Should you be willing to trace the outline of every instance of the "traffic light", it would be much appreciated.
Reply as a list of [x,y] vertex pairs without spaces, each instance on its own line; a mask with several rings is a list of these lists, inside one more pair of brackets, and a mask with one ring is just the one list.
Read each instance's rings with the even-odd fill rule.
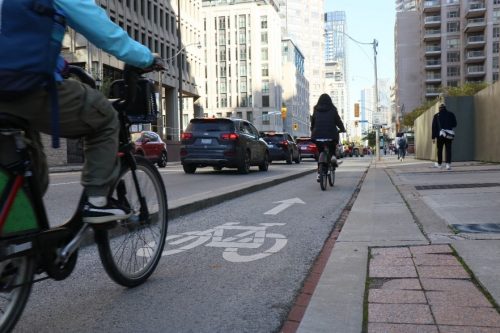
[[358,117],[360,116],[359,103],[355,103],[354,106],[354,117]]
[[282,119],[286,119],[287,114],[287,110],[286,106],[282,106],[281,111],[281,115]]
[[293,123],[293,130],[296,130],[294,131],[298,130],[298,124],[297,123]]

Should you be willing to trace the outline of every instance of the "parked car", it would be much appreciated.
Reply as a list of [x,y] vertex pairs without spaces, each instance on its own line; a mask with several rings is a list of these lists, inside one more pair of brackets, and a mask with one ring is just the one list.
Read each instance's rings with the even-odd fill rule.
[[301,153],[301,158],[313,158],[317,161],[319,157],[319,153],[316,144],[312,141],[310,137],[300,137],[296,139],[296,141],[297,145]]
[[146,158],[152,162],[157,164],[161,168],[165,167],[167,164],[168,157],[166,144],[157,133],[150,131],[143,131],[143,132],[131,134],[134,140],[134,152],[136,155],[140,155]]
[[287,164],[291,164],[293,160],[296,163],[300,163],[301,159],[301,153],[295,141],[289,133],[285,132],[261,132],[263,138],[267,143],[269,148],[270,158],[271,161],[281,160],[285,160]]
[[220,170],[225,167],[230,168],[237,168],[240,173],[244,174],[249,173],[251,166],[258,166],[260,171],[267,171],[270,159],[267,145],[255,127],[250,122],[240,119],[218,118],[196,118],[191,120],[181,137],[182,142],[180,152],[181,161],[183,168],[186,173],[191,174],[195,172],[197,168],[211,166],[216,170]]

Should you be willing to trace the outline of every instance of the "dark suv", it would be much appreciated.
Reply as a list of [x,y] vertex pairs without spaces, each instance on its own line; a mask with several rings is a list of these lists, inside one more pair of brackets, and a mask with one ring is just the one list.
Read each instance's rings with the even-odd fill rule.
[[167,147],[165,143],[157,133],[150,131],[144,131],[140,133],[133,133],[132,137],[134,141],[135,148],[134,152],[135,154],[143,156],[148,159],[153,163],[157,163],[158,167],[165,167],[167,164]]
[[287,164],[291,164],[293,159],[296,163],[300,163],[301,159],[301,154],[299,150],[295,141],[289,133],[283,132],[261,132],[264,139],[268,144],[271,160],[271,161],[280,160],[285,160]]
[[249,172],[250,166],[257,165],[261,171],[267,171],[269,163],[269,152],[265,141],[260,137],[259,133],[251,123],[245,120],[239,119],[217,118],[196,118],[191,120],[181,138],[182,142],[180,153],[181,161],[183,168],[186,173],[194,173],[198,167],[212,166],[216,170],[220,170],[224,167],[231,168],[238,168],[239,172],[245,174]]

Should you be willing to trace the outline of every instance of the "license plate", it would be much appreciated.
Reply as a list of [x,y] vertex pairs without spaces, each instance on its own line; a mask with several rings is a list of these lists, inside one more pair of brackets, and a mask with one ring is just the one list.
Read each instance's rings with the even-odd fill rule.
[[204,144],[210,144],[212,143],[212,139],[201,139],[201,143]]
[[272,144],[268,144],[269,147],[272,148],[275,146]]
[[300,147],[301,150],[307,150],[307,147]]

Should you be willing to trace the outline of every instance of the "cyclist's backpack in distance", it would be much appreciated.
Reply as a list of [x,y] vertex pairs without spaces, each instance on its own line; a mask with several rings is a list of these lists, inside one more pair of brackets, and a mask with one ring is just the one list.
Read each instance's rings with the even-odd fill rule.
[[398,141],[398,144],[399,148],[407,148],[407,141],[405,137],[400,137]]
[[24,95],[43,86],[48,86],[53,79],[54,72],[61,47],[62,38],[64,37],[65,21],[63,16],[56,13],[52,0],[2,0],[0,6],[0,100],[11,100]]

